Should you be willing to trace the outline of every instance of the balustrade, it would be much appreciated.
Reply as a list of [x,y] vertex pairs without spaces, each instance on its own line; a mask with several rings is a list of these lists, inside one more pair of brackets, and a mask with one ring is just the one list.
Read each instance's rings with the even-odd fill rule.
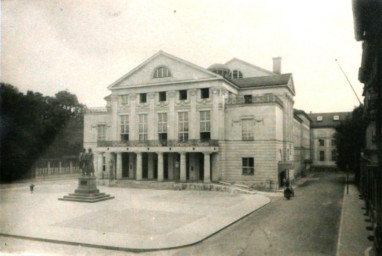
[[134,140],[130,140],[128,141],[98,141],[97,146],[100,147],[160,147],[164,146],[169,147],[180,147],[201,146],[218,146],[218,140],[190,140],[186,141],[170,140],[148,140],[144,141]]

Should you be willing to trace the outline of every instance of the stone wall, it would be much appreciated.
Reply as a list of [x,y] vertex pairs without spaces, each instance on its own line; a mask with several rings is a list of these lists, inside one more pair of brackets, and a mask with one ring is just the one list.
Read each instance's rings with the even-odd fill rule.
[[[221,153],[223,156],[221,160],[224,167],[223,180],[225,181],[241,183],[249,186],[254,185],[259,187],[266,186],[271,182],[276,185],[278,181],[277,148],[277,141],[226,141],[220,143]],[[254,175],[242,175],[242,157],[254,157]]]

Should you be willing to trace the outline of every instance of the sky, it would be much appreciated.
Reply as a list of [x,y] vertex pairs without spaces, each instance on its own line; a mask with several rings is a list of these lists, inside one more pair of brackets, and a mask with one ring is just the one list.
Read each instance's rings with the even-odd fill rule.
[[292,73],[296,90],[295,103],[294,107],[309,112],[351,111],[359,103],[345,78],[334,59],[338,59],[359,97],[362,97],[363,86],[358,80],[358,71],[361,61],[361,42],[355,42],[351,0],[339,0],[304,1],[296,0],[194,0],[190,1],[176,0],[112,0],[108,1],[80,0],[1,0],[1,81],[15,86],[22,92],[29,90],[36,91],[52,96],[59,91],[66,90],[77,95],[79,101],[90,107],[105,106],[104,97],[111,93],[106,87],[156,53],[161,50],[205,68],[215,63],[224,63],[235,57],[272,71],[272,57],[282,56],[282,73]]

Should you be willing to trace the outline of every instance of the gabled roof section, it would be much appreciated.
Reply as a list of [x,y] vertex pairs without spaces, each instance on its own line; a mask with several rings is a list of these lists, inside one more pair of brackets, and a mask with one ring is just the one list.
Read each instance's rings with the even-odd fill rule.
[[242,60],[235,57],[229,61],[225,63],[225,65],[229,65],[231,62],[236,61],[240,62],[251,67],[263,72],[268,73],[270,75],[275,75],[275,73],[273,73],[273,72],[260,67],[250,63]]
[[294,94],[294,87],[293,83],[292,74],[283,74],[281,75],[276,75],[257,77],[242,78],[236,79],[232,79],[233,82],[240,88],[256,88],[264,87],[285,86],[289,86],[292,91]]
[[161,50],[155,54],[136,67],[116,81],[110,85],[109,84],[108,89],[112,89],[115,88],[122,82],[140,70],[155,59],[160,56],[164,56],[168,58],[181,63],[192,68],[193,68],[210,76],[213,78],[216,78],[221,79],[221,77],[214,73],[206,69],[182,59]]

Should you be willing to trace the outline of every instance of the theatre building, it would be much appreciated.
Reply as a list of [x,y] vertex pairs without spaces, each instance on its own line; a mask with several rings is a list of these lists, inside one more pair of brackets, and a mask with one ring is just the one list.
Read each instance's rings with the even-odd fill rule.
[[280,184],[280,173],[288,169],[293,169],[294,152],[293,137],[294,116],[293,109],[295,91],[291,74],[281,74],[281,57],[273,58],[273,70],[269,71],[235,58],[224,64],[215,64],[206,69],[164,52],[160,51],[107,87],[112,93],[106,97],[106,108],[90,108],[85,115],[84,128],[84,146],[92,149],[95,154],[96,176],[101,177],[103,173],[112,173],[116,179],[124,179],[191,182],[203,182],[207,183],[217,181],[238,182],[259,187],[277,188]]

